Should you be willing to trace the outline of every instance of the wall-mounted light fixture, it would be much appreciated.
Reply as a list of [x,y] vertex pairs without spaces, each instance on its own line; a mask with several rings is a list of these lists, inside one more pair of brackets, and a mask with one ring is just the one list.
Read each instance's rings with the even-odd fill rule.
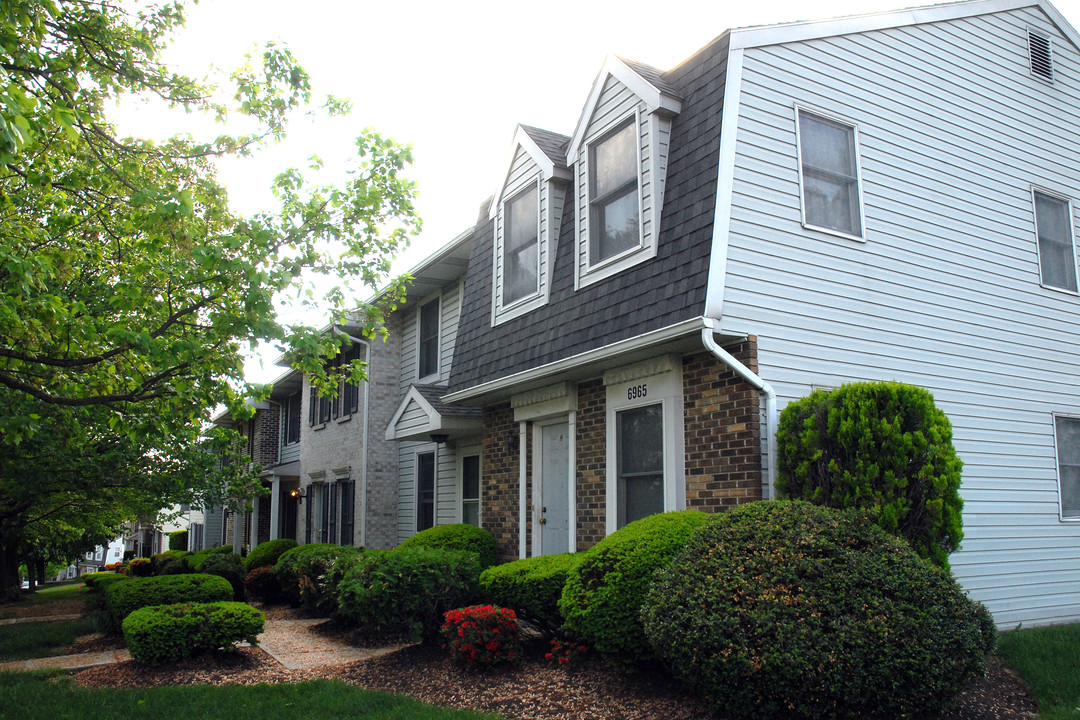
[[289,491],[289,496],[295,499],[300,503],[302,503],[304,499],[305,495],[305,491],[304,487],[299,489],[293,489]]

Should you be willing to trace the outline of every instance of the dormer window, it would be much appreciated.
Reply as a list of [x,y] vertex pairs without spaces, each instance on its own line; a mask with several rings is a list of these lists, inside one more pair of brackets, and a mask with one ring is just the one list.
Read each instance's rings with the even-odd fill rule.
[[503,248],[503,305],[508,306],[515,302],[538,292],[539,268],[539,193],[537,185],[532,185],[505,203],[505,224]]
[[589,184],[590,188],[589,259],[591,267],[640,245],[641,241],[638,183],[639,161],[637,147],[637,124],[633,119],[589,146]]
[[519,124],[515,134],[508,165],[490,207],[490,216],[495,224],[493,258],[492,309],[491,321],[494,325],[522,316],[546,303],[550,294],[551,265],[556,252],[557,239],[570,172],[565,163],[566,136]]
[[574,189],[570,196],[575,204],[576,230],[575,289],[581,288],[603,280],[657,256],[673,116],[681,112],[681,101],[658,70],[610,56],[593,87],[566,153],[567,162],[573,166]]

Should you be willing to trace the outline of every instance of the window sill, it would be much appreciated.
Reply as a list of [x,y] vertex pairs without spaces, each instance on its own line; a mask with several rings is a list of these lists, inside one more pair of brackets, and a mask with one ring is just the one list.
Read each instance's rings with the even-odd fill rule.
[[811,231],[862,243],[868,242],[865,236],[858,236],[832,229],[814,225],[804,222],[803,221],[802,226],[805,230]]
[[657,252],[655,244],[650,243],[644,243],[587,268],[579,270],[576,290],[606,279],[656,257]]
[[[1080,296],[1080,291],[1067,288],[1064,288],[1050,285],[1040,282],[1040,287],[1046,290],[1072,296]],[[1080,520],[1080,515],[1074,519]]]
[[340,417],[336,419],[336,424],[340,424],[348,422],[353,418],[351,413]]
[[311,426],[312,431],[318,432],[326,428],[327,423],[326,422],[322,422],[322,423]]

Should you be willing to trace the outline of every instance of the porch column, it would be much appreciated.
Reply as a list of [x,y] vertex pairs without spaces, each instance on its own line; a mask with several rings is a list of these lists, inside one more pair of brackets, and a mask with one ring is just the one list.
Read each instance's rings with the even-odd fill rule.
[[569,523],[569,534],[568,551],[572,553],[577,551],[576,540],[577,509],[576,504],[576,410],[571,410],[568,414],[568,454],[569,458],[568,467],[568,506],[570,514]]
[[232,514],[233,523],[232,544],[234,553],[240,554],[243,546],[243,533],[244,513],[241,511],[234,511]]
[[274,540],[278,539],[279,535],[281,520],[280,516],[281,508],[280,476],[274,475],[271,481],[270,510],[270,532],[269,539]]
[[262,496],[256,496],[253,500],[251,518],[252,520],[249,538],[249,548],[254,548],[258,543],[258,532],[260,513],[263,512]]

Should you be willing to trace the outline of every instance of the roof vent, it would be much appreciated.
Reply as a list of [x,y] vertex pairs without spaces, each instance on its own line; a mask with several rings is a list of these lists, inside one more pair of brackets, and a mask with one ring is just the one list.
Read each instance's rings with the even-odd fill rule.
[[1033,75],[1053,82],[1052,46],[1050,38],[1033,30],[1029,29],[1028,36],[1030,67]]

